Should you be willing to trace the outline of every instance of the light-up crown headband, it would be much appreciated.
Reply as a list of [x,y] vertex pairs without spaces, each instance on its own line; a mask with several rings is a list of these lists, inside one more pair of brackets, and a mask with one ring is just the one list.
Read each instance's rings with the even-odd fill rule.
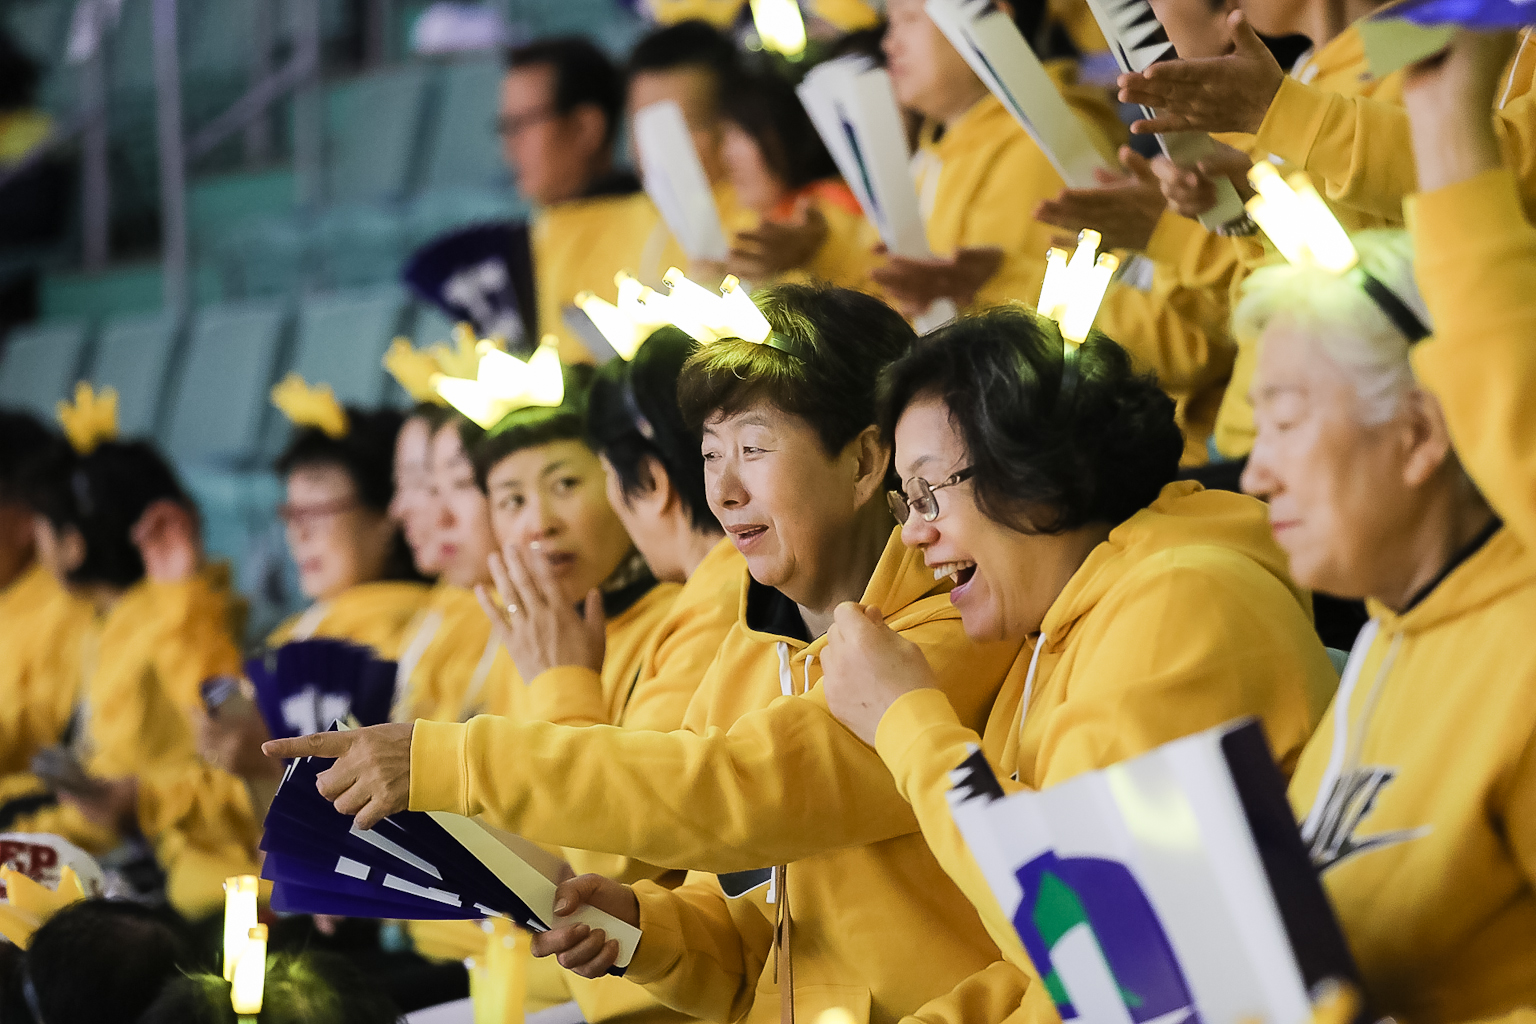
[[[63,908],[91,896],[100,896],[103,890],[103,876],[100,867],[89,854],[58,836],[49,834],[3,833],[0,837],[10,851],[8,864],[0,867],[0,886],[5,900],[0,903],[0,934],[20,948],[27,948],[37,930]],[[11,867],[10,863],[16,863],[21,870]]]
[[1258,161],[1250,169],[1247,177],[1257,193],[1245,204],[1251,218],[1256,221],[1287,261],[1295,265],[1312,265],[1355,282],[1412,345],[1430,336],[1431,330],[1408,305],[1387,286],[1359,265],[1359,256],[1346,231],[1335,218],[1304,172],[1298,171],[1284,179],[1270,161]]
[[564,380],[556,339],[546,335],[539,347],[526,361],[503,351],[493,342],[484,339],[475,346],[477,357],[473,379],[438,372],[431,379],[433,388],[447,403],[487,431],[512,411],[529,407],[558,407],[564,401]]
[[1111,253],[1097,253],[1102,237],[1098,231],[1085,229],[1078,235],[1078,245],[1070,256],[1065,250],[1053,247],[1047,253],[1047,268],[1037,305],[1038,313],[1056,322],[1066,345],[1065,353],[1069,358],[1088,336],[1110,281],[1119,265],[1119,259]]
[[103,442],[115,440],[118,436],[117,408],[118,396],[114,388],[107,387],[96,393],[88,383],[80,382],[76,386],[74,403],[59,401],[56,407],[57,417],[70,444],[79,455],[89,455]]
[[669,269],[662,279],[669,289],[666,295],[649,288],[628,274],[620,273],[615,279],[618,290],[618,305],[609,303],[590,292],[579,293],[575,301],[618,354],[625,360],[631,359],[644,339],[661,326],[674,325],[705,346],[724,340],[737,339],[768,346],[802,360],[809,360],[811,354],[802,342],[775,332],[735,276],[726,276],[717,295],[687,278],[678,267]]
[[405,337],[397,337],[383,358],[383,365],[415,402],[442,405],[448,404],[433,385],[433,379],[439,375],[470,379],[476,376],[479,359],[474,331],[468,324],[460,323],[453,328],[453,347],[441,342],[424,349],[417,349]]
[[345,411],[328,384],[310,385],[295,371],[271,389],[271,402],[296,426],[317,428],[333,439],[345,438],[351,427]]

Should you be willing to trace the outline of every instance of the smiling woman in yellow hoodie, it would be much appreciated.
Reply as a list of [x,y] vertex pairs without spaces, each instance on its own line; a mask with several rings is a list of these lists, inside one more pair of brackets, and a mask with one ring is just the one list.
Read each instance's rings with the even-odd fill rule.
[[886,415],[904,488],[892,495],[906,542],[938,575],[956,581],[951,599],[973,641],[1030,639],[1031,652],[998,695],[984,733],[967,726],[933,682],[939,666],[886,627],[876,610],[854,605],[839,607],[825,654],[828,705],[886,762],[940,863],[976,906],[1009,961],[961,984],[924,1013],[945,1005],[987,1005],[990,1019],[1056,1020],[1057,1011],[1044,986],[1031,978],[1028,958],[955,828],[948,809],[949,775],[978,744],[1012,787],[1041,788],[1144,752],[1164,742],[1246,715],[1259,716],[1281,764],[1289,768],[1326,704],[1335,676],[1310,623],[1306,594],[1289,581],[1266,529],[1262,503],[1173,481],[1182,447],[1171,403],[1150,378],[1134,375],[1127,352],[1096,334],[1066,362],[1055,325],[1025,310],[997,310],[949,326],[927,339],[888,373]]
[[[1409,361],[1410,338],[1357,283],[1315,269],[1281,266],[1255,273],[1237,317],[1260,337],[1254,396],[1259,433],[1243,486],[1270,499],[1273,528],[1300,582],[1343,596],[1366,597],[1372,618],[1355,644],[1335,702],[1301,758],[1291,785],[1291,800],[1375,1011],[1414,1024],[1446,1024],[1536,1011],[1536,648],[1528,640],[1536,612],[1536,561],[1527,545],[1503,524],[1461,464],[1441,404],[1414,378]],[[1356,237],[1363,265],[1422,321],[1427,319],[1415,287],[1407,239],[1397,232],[1384,238]]]
[[[738,620],[722,643],[678,733],[530,725],[481,717],[463,728],[416,722],[414,738],[401,726],[268,745],[269,753],[342,753],[321,789],[363,822],[402,803],[469,810],[530,837],[728,874],[696,876],[676,891],[641,881],[631,890],[589,874],[581,884],[637,896],[646,939],[626,976],[672,1007],[706,1019],[776,1019],[783,1004],[808,1021],[836,1006],[859,1020],[891,1021],[915,1010],[999,957],[976,916],[933,859],[879,761],[827,715],[818,684],[825,629],[836,603],[856,598],[883,608],[891,623],[941,664],[941,681],[967,723],[979,729],[1019,645],[974,645],[965,638],[941,583],[901,546],[884,499],[889,454],[873,424],[878,370],[909,347],[913,335],[896,313],[867,297],[841,290],[779,285],[756,298],[777,333],[771,346],[730,340],[708,347],[690,362],[679,385],[683,409],[704,426],[705,475],[711,508],[745,558],[749,572],[739,577]],[[788,942],[774,946],[775,921],[788,910]]]

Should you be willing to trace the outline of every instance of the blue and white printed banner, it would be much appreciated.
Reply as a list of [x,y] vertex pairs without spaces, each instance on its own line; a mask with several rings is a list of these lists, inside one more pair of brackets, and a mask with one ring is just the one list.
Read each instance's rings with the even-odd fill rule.
[[979,750],[951,774],[953,816],[994,894],[1012,922],[1064,1020],[1096,1024],[1300,1024],[1310,1018],[1309,991],[1323,979],[1356,980],[1354,964],[1303,846],[1259,725],[1249,721],[1180,739],[1132,760],[1049,788],[1006,796]]

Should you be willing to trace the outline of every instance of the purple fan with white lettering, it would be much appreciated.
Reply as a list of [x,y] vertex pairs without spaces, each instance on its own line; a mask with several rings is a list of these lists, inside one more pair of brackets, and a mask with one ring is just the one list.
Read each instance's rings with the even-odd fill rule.
[[370,648],[341,640],[325,638],[291,642],[246,663],[246,673],[256,689],[256,701],[272,737],[287,737],[307,735],[324,730],[334,722],[351,716],[364,726],[388,721],[396,686],[396,662],[379,659]]
[[[494,916],[507,918],[532,931],[545,931],[554,923],[553,900],[562,862],[529,843],[458,815],[405,811],[389,816],[369,830],[357,829],[351,817],[340,813],[317,791],[317,776],[334,761],[311,756],[292,762],[266,816],[261,847],[266,853],[262,874],[273,882],[272,908],[279,912],[395,919],[479,919]],[[638,930],[593,908],[583,907],[572,918],[604,930],[621,944],[620,964],[609,973],[622,974],[639,938]]]

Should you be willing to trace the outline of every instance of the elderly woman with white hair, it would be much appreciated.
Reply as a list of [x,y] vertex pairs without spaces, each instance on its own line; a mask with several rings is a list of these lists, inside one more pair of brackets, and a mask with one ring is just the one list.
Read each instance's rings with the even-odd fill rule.
[[1412,275],[1411,244],[1402,232],[1368,232],[1355,237],[1364,272],[1337,277],[1316,268],[1273,266],[1252,275],[1235,314],[1235,332],[1260,348],[1252,394],[1259,434],[1243,479],[1244,489],[1269,499],[1271,526],[1300,584],[1341,596],[1366,598],[1372,617],[1356,642],[1333,705],[1302,754],[1290,792],[1302,831],[1354,951],[1373,1011],[1420,1024],[1500,1017],[1536,1008],[1536,645],[1536,561],[1492,511],[1458,460],[1439,402],[1414,377],[1408,355],[1428,319]]

